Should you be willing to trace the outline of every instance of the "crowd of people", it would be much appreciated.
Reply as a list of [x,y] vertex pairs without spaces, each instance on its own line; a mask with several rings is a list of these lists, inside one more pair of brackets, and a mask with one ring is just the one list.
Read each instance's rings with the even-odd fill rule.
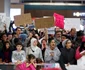
[[74,64],[72,65],[77,65],[77,60],[81,58],[81,57],[85,55],[85,52],[81,52],[85,50],[85,43],[84,32],[82,30],[78,31],[77,32],[75,28],[71,28],[71,30],[69,31],[64,30],[66,29],[61,29],[56,27],[55,30],[55,34],[48,34],[47,28],[43,28],[45,29],[42,31],[38,31],[37,29],[33,29],[25,28],[25,30],[23,31],[21,31],[20,27],[17,27],[15,31],[13,32],[7,32],[6,27],[5,25],[5,30],[2,32],[0,32],[0,63],[14,63],[17,67],[17,69],[16,70],[20,69],[21,70],[29,70],[31,67],[31,70],[36,70],[36,64],[39,63],[59,63],[62,69],[62,70],[66,70],[65,65],[66,64],[68,66]]

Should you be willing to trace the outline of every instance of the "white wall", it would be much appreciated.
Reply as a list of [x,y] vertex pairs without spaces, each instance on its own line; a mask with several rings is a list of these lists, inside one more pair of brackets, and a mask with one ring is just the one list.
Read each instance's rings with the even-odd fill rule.
[[11,0],[11,3],[19,3],[21,1],[19,0]]

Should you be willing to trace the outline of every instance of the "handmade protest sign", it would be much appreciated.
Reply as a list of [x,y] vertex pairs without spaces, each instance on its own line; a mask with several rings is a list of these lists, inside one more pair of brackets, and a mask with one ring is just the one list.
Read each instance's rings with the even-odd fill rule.
[[27,14],[25,14],[14,16],[15,25],[18,26],[27,24],[31,24],[32,22],[31,14],[29,13]]
[[49,28],[54,26],[54,18],[52,17],[50,18],[43,18],[35,19],[35,26],[37,29],[44,28]]

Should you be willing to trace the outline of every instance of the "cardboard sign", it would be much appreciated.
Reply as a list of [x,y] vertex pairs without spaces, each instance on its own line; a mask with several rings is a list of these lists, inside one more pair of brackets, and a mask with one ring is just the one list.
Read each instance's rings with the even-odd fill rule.
[[17,26],[28,24],[31,24],[32,22],[31,14],[29,12],[28,14],[18,15],[19,16],[14,16],[15,24]]
[[35,19],[35,26],[37,29],[42,28],[49,28],[54,26],[54,18],[52,17],[50,18],[43,18]]

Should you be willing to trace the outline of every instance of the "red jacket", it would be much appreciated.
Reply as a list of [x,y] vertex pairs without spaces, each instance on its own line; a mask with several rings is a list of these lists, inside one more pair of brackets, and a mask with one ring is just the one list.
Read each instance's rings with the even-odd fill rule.
[[82,56],[80,53],[79,48],[81,47],[78,47],[76,51],[75,57],[77,60],[81,58]]

